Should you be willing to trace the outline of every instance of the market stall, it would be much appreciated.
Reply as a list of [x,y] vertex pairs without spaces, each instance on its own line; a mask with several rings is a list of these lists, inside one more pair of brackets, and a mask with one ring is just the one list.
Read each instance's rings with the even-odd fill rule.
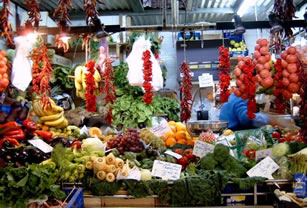
[[[307,206],[307,61],[306,31],[300,28],[306,26],[306,20],[293,20],[295,13],[293,2],[282,3],[275,1],[268,21],[244,22],[239,15],[234,15],[234,22],[221,22],[216,24],[166,25],[167,2],[162,7],[163,26],[140,26],[104,25],[97,9],[107,7],[110,1],[90,0],[79,1],[59,0],[51,15],[57,26],[40,26],[44,20],[53,21],[40,10],[51,7],[42,2],[29,0],[24,2],[4,0],[0,12],[0,22],[1,36],[6,42],[0,53],[0,207],[69,207],[140,206],[259,206],[302,207]],[[177,60],[176,73],[170,72],[162,57],[164,45],[173,45],[176,56],[171,60]],[[79,3],[84,8],[85,26],[73,26],[70,14]],[[11,3],[16,6],[15,13],[17,17],[19,7],[25,9],[25,21],[14,30],[11,25]],[[245,30],[258,28],[270,30],[266,38],[262,32],[253,42],[244,37]],[[174,2],[170,6],[176,21],[174,8],[188,10],[190,4]],[[176,37],[169,42],[156,30],[172,32]],[[169,89],[169,77],[174,73],[179,87]],[[213,29],[222,33],[208,35],[202,34],[206,29]],[[296,35],[291,28],[299,28]],[[118,40],[114,41],[114,34],[118,35]],[[294,42],[294,38],[300,38],[300,42]],[[53,35],[53,45],[49,35]]]

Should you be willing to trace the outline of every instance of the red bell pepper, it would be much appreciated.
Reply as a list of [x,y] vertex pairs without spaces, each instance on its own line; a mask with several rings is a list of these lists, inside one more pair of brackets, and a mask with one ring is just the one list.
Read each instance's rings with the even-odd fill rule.
[[8,122],[2,125],[0,125],[0,135],[5,133],[6,132],[11,130],[15,130],[20,129],[20,127],[17,122],[13,121],[9,122]]
[[73,141],[71,145],[71,148],[72,150],[76,147],[77,150],[81,149],[82,143],[81,142],[76,140],[77,141]]
[[30,120],[25,120],[22,122],[22,126],[29,130],[33,131],[37,130],[37,125],[34,121]]
[[50,142],[52,138],[52,134],[53,135],[51,132],[47,131],[36,131],[35,134],[40,137],[44,139],[42,140],[48,141],[46,142]]
[[17,140],[21,140],[25,139],[25,135],[26,136],[23,130],[21,129],[17,129],[19,130],[11,131],[10,131],[6,134],[4,134],[5,137],[9,137]]
[[189,159],[185,156],[183,156],[183,157],[177,160],[177,161],[180,165],[184,166],[188,163]]
[[19,146],[19,143],[16,139],[8,137],[6,137],[0,140],[0,148],[2,148],[4,142],[7,141],[13,146],[15,147]]

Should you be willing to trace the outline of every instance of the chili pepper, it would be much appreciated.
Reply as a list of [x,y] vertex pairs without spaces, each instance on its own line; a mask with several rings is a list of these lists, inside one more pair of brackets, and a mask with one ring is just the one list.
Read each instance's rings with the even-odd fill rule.
[[24,127],[29,130],[33,131],[37,130],[37,125],[34,121],[30,120],[24,120],[22,124],[23,126]]
[[153,94],[152,92],[153,88],[151,84],[152,78],[152,62],[150,61],[151,55],[149,50],[145,50],[147,51],[144,51],[142,60],[144,61],[143,66],[143,72],[144,80],[143,87],[145,91],[144,98],[143,96],[143,101],[147,104],[151,104],[152,102],[152,98]]
[[77,149],[77,150],[81,149],[82,143],[81,142],[76,140],[77,141],[73,141],[71,145],[71,149],[73,150],[75,146]]
[[50,142],[52,137],[52,133],[48,131],[36,131],[35,134],[40,137],[44,139],[42,140],[48,141],[46,142]]
[[190,149],[186,149],[184,152],[184,156],[188,158],[189,159],[193,159],[194,157],[193,153],[193,149],[189,148]]
[[9,142],[12,146],[16,147],[19,146],[19,143],[16,139],[8,137],[6,137],[0,140],[0,148],[2,148],[3,144],[5,141]]
[[12,130],[5,133],[4,136],[7,137],[13,138],[19,140],[23,140],[25,138],[25,134],[23,130],[22,129],[18,129],[16,130]]
[[85,65],[88,69],[88,72],[85,77],[86,85],[86,91],[85,95],[86,99],[86,108],[88,112],[95,112],[96,110],[96,97],[94,93],[95,89],[96,90],[94,77],[95,69],[95,62],[96,61],[92,60]]
[[13,130],[20,129],[20,127],[17,122],[13,121],[9,122],[8,122],[2,125],[0,125],[0,134],[3,134],[8,131]]
[[231,77],[229,73],[230,65],[230,60],[229,53],[228,49],[222,46],[222,47],[219,48],[219,64],[218,69],[220,70],[219,77],[219,82],[221,90],[221,94],[220,99],[222,104],[223,103],[227,102],[230,95],[230,91],[228,90],[230,83]]
[[183,96],[183,98],[180,104],[180,117],[182,122],[187,122],[191,117],[192,98],[191,90],[192,88],[192,78],[190,74],[191,71],[188,64],[187,64],[185,60],[181,66],[181,72],[183,73],[183,77],[181,81],[181,85],[180,90],[182,92]]

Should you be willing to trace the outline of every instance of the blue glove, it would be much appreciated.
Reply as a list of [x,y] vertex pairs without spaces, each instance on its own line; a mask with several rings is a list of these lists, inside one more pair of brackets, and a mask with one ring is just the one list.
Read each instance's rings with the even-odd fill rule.
[[257,117],[252,120],[252,124],[253,126],[259,128],[257,127],[261,127],[267,125],[269,122],[269,117],[266,115],[261,113],[257,113],[255,114],[256,116]]

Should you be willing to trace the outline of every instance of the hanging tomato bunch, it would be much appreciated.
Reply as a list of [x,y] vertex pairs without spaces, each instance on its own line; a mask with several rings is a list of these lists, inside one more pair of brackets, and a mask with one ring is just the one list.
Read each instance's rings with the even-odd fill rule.
[[49,79],[52,78],[52,67],[50,61],[50,59],[47,47],[43,44],[41,44],[39,48],[35,48],[32,50],[32,54],[30,56],[32,60],[33,64],[32,65],[32,87],[31,92],[33,92],[41,96],[41,101],[43,104],[44,109],[47,105],[51,105],[50,101],[48,96],[51,95],[49,83]]
[[95,71],[95,64],[96,64],[94,60],[92,60],[87,63],[86,63],[85,67],[87,67],[87,69],[88,73],[85,74],[86,90],[85,96],[86,98],[86,108],[88,112],[96,112],[96,95],[94,94],[96,90],[95,83],[94,75]]
[[[106,95],[105,99],[107,104],[114,104],[116,100],[116,96],[115,89],[113,82],[114,77],[114,73],[112,65],[112,60],[108,57],[105,62],[105,69],[103,74],[104,82],[104,90],[103,90],[106,94]],[[113,107],[109,106],[108,113],[105,119],[109,124],[112,124],[112,108]]]
[[3,50],[1,50],[0,53],[0,94],[6,89],[9,84],[8,68],[7,63],[6,52]]
[[0,11],[0,24],[1,36],[4,37],[2,36],[6,37],[6,44],[9,45],[14,45],[12,38],[12,36],[9,32],[13,31],[12,30],[11,24],[9,20],[9,15],[12,15],[10,11],[10,0],[1,0],[2,3],[3,1],[2,7]]
[[269,44],[267,39],[259,39],[257,40],[257,44],[255,47],[255,51],[253,55],[254,57],[254,63],[256,67],[257,73],[257,77],[256,75],[257,80],[262,87],[266,88],[270,88],[273,84],[274,83],[271,72],[272,65],[271,56],[269,52]]
[[219,77],[219,82],[221,90],[221,103],[223,103],[227,102],[230,95],[230,92],[228,88],[229,88],[231,77],[229,73],[230,65],[230,60],[228,48],[226,48],[222,46],[222,47],[219,48],[219,65],[218,69],[220,70]]
[[180,114],[181,122],[187,122],[191,117],[192,98],[191,89],[192,91],[192,78],[190,74],[191,70],[185,60],[181,66],[181,73],[183,73],[183,77],[181,81],[181,85],[180,90],[183,95],[183,98],[180,104]]
[[152,63],[150,60],[151,57],[150,52],[151,51],[147,50],[143,53],[143,56],[142,60],[144,61],[143,66],[143,72],[144,80],[143,87],[145,91],[144,98],[143,96],[143,100],[146,104],[150,104],[152,103],[153,91],[152,93],[153,88],[151,84],[152,78]]
[[257,110],[255,97],[256,93],[256,86],[257,88],[256,81],[257,83],[256,78],[254,75],[253,77],[255,66],[253,62],[250,57],[246,56],[248,57],[238,57],[237,60],[239,61],[237,66],[235,69],[235,74],[237,78],[236,84],[237,88],[234,92],[237,97],[240,97],[245,100],[248,99],[247,106],[247,111],[248,119],[252,119],[255,118],[255,114],[256,110]]
[[287,50],[281,53],[282,62],[281,62],[283,69],[282,75],[283,77],[282,82],[284,89],[282,94],[285,99],[289,100],[292,96],[293,93],[298,93],[300,88],[302,84],[299,80],[299,75],[301,71],[300,63],[298,59],[299,54],[296,48],[292,46],[288,48],[287,49]]
[[283,71],[282,65],[282,61],[279,57],[276,62],[274,66],[274,67],[276,71],[274,78],[275,82],[275,88],[273,92],[275,97],[274,101],[275,105],[276,112],[280,114],[284,114],[287,106],[284,99],[282,95],[283,91],[282,74],[282,69]]

